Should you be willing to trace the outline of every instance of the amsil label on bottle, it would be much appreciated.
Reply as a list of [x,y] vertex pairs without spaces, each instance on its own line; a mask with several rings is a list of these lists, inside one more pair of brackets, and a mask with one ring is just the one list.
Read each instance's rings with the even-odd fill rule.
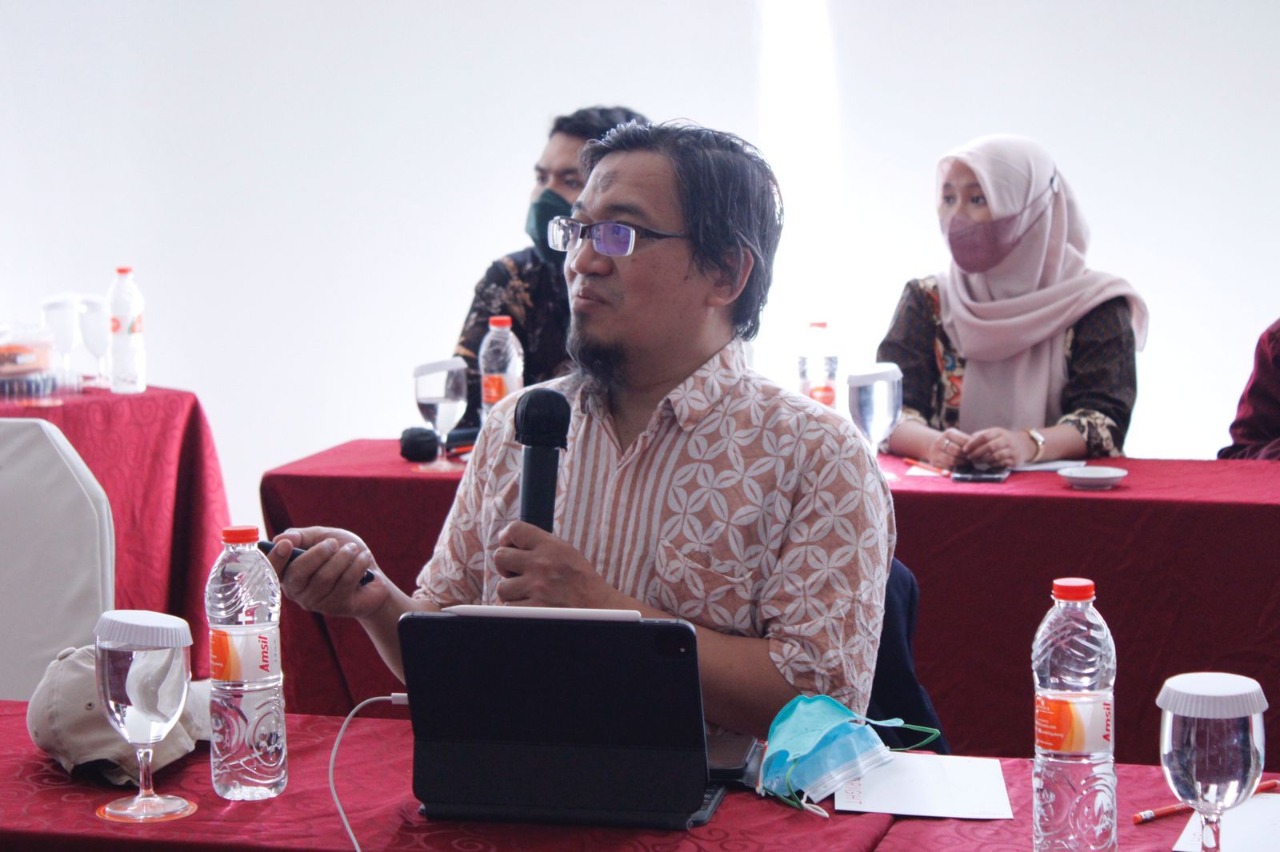
[[121,334],[122,332],[129,335],[141,334],[143,330],[142,325],[143,319],[141,314],[137,314],[131,318],[127,316],[111,316],[110,321],[110,330],[112,334]]
[[835,401],[835,389],[830,385],[825,383],[811,387],[807,394],[814,400],[828,407],[834,407]]
[[1057,693],[1037,694],[1035,701],[1035,735],[1037,748],[1043,751],[1065,754],[1083,754],[1114,753],[1113,726],[1113,702],[1100,697],[1067,692]]
[[497,403],[507,395],[506,381],[503,374],[491,374],[482,376],[482,384],[483,404],[492,405]]
[[210,634],[211,679],[227,682],[254,682],[280,676],[281,672],[281,663],[278,631],[263,631],[251,630],[233,633],[225,630],[211,629]]

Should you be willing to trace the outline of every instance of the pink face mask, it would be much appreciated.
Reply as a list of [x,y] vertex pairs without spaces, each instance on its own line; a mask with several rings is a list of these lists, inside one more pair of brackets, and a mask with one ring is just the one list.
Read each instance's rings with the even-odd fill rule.
[[955,215],[948,224],[946,233],[952,256],[957,266],[971,274],[985,273],[1006,259],[1018,245],[1022,238],[1048,209],[1050,200],[1056,189],[1056,173],[1048,187],[1021,212],[987,222],[976,222],[966,216]]
[[957,215],[950,220],[947,236],[952,256],[956,264],[963,270],[972,274],[983,273],[993,268],[1009,256],[1025,232],[1018,227],[1023,219],[1022,213],[986,222],[975,222],[965,216]]

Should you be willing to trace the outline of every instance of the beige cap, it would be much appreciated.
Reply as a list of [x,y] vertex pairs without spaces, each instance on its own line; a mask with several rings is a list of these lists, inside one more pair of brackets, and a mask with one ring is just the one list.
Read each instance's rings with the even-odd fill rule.
[[[104,776],[114,784],[138,783],[138,768],[134,749],[111,724],[99,704],[95,674],[95,646],[65,649],[49,664],[28,705],[27,719],[29,734],[36,745],[49,754],[68,772],[80,765],[102,760],[111,761],[102,768]],[[209,699],[209,681],[194,681],[191,685],[183,713],[172,731],[153,749],[152,768],[157,770],[194,751],[196,740],[210,740]]]

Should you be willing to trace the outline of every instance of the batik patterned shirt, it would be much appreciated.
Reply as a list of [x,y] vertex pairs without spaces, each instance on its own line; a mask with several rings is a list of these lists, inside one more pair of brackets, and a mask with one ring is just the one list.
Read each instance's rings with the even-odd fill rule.
[[[1096,306],[1065,332],[1065,352],[1067,377],[1060,404],[1065,414],[1056,422],[1077,428],[1085,442],[1087,457],[1121,456],[1136,396],[1136,349],[1128,302],[1121,296]],[[942,324],[940,296],[936,278],[929,277],[907,282],[889,330],[877,351],[877,360],[897,363],[903,372],[903,420],[917,421],[940,431],[958,425],[966,361],[949,338]]]
[[[873,453],[849,422],[830,410],[781,388],[746,368],[742,346],[734,341],[663,398],[644,432],[628,448],[619,446],[608,410],[607,395],[590,380],[575,374],[546,384],[564,393],[573,409],[566,450],[562,455],[557,488],[554,532],[581,552],[609,584],[628,595],[698,625],[727,634],[768,639],[773,663],[796,689],[807,694],[826,693],[861,713],[869,697],[882,623],[885,586],[896,537],[891,497]],[[487,420],[434,553],[420,575],[415,595],[443,606],[461,603],[498,603],[493,555],[500,530],[518,518],[521,453],[512,422],[516,397],[510,397]]]
[[477,411],[481,403],[481,384],[478,355],[491,316],[506,315],[512,317],[512,330],[522,345],[524,356],[524,384],[528,385],[565,374],[570,366],[565,346],[569,322],[569,296],[561,264],[544,262],[531,247],[500,258],[491,265],[475,288],[472,302],[454,351],[467,361],[468,401]]
[[1240,399],[1236,418],[1229,429],[1233,443],[1219,451],[1218,458],[1280,460],[1280,319],[1262,333],[1255,348],[1254,368]]

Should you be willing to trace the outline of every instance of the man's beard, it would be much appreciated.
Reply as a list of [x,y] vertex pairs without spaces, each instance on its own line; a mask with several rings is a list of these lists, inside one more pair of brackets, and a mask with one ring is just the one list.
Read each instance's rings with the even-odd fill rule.
[[577,321],[572,320],[566,344],[566,351],[581,372],[608,388],[618,387],[621,383],[625,366],[625,353],[620,345],[597,343],[586,338],[578,328]]

